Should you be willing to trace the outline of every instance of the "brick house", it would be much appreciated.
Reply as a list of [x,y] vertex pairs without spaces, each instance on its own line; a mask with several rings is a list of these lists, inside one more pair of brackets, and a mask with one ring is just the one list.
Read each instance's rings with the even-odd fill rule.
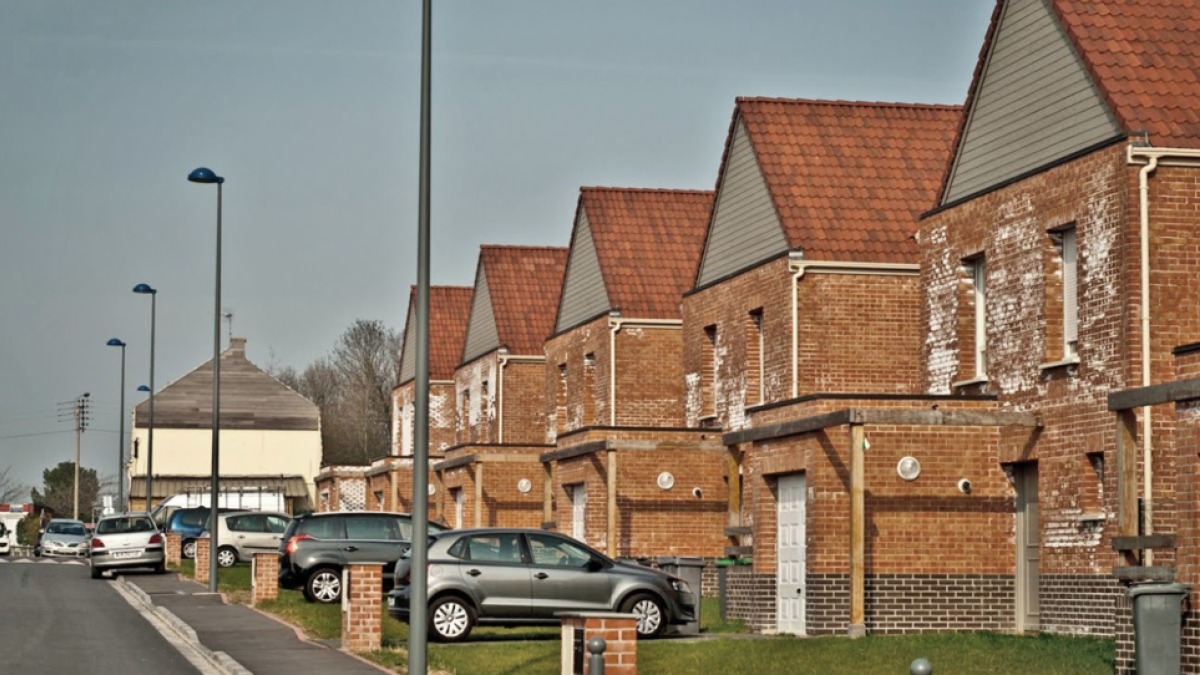
[[455,439],[442,461],[434,464],[436,486],[431,509],[452,527],[486,526],[537,527],[542,521],[541,492],[532,488],[542,481],[539,455],[548,449],[545,436],[546,420],[543,341],[552,331],[567,258],[566,247],[481,246],[470,313],[459,363],[454,372]]
[[583,187],[578,200],[566,273],[552,336],[545,343],[544,389],[549,411],[544,439],[556,447],[542,454],[544,527],[555,527],[615,557],[674,555],[717,557],[721,554],[725,506],[725,457],[717,429],[692,429],[685,427],[680,299],[695,275],[712,200],[712,192]]
[[[430,364],[428,445],[430,466],[445,457],[445,450],[454,445],[456,430],[454,369],[461,357],[470,310],[473,288],[469,286],[430,286]],[[368,509],[408,512],[412,509],[412,465],[415,406],[416,336],[417,288],[410,288],[410,297],[398,375],[398,384],[393,393],[392,448],[390,456],[375,460],[365,473],[369,481]]]
[[[994,395],[922,395],[922,343],[919,249],[911,237],[919,214],[934,202],[961,111],[959,107],[739,98],[732,118],[704,250],[693,287],[682,300],[687,425],[722,427],[729,460],[728,554],[752,558],[752,565],[730,569],[730,610],[758,629],[807,634],[1008,628],[1011,624],[1012,491],[996,459],[999,424],[1029,431],[1035,416],[997,413]],[[983,603],[952,599],[982,589],[999,600]],[[969,494],[958,489],[963,479],[971,481]]]
[[[1120,581],[1169,577],[1196,584],[1195,458],[1190,399],[1149,396],[1177,377],[1174,347],[1200,338],[1200,314],[1196,313],[1194,224],[1200,128],[1193,113],[1200,99],[1193,53],[1200,8],[1179,0],[1147,3],[1008,0],[996,4],[936,209],[920,222],[925,388],[926,393],[989,392],[997,396],[999,409],[1037,413],[1044,427],[1032,439],[1005,431],[1000,434],[1000,462],[1013,477],[1017,502],[1018,628],[1119,637],[1117,672],[1129,672],[1128,604]],[[1186,629],[1192,654],[1200,639],[1194,623]],[[1182,356],[1178,365],[1183,377],[1194,377]],[[1189,673],[1199,671],[1192,655]]]

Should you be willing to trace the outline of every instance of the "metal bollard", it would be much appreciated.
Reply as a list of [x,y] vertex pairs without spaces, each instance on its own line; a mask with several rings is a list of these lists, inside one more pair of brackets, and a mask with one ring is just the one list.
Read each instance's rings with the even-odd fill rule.
[[927,660],[923,658],[918,658],[911,663],[910,670],[910,675],[932,675],[933,671],[931,663]]
[[602,637],[596,636],[587,641],[587,648],[590,653],[588,669],[589,675],[604,675],[605,669],[604,653],[606,649],[606,642]]

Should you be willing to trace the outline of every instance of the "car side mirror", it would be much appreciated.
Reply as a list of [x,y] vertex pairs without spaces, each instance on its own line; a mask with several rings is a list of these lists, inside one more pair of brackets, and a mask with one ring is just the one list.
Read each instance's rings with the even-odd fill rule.
[[600,560],[596,558],[592,558],[588,560],[584,568],[589,572],[597,572],[603,570],[605,567],[604,563]]

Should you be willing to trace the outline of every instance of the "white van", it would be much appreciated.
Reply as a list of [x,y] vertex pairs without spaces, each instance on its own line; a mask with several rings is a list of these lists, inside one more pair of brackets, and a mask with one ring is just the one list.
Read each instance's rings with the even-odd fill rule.
[[[283,492],[279,490],[247,490],[247,491],[218,492],[218,508],[236,509],[246,511],[266,511],[285,512],[286,502]],[[151,515],[153,520],[160,529],[164,528],[175,510],[182,508],[207,507],[211,506],[211,492],[207,491],[201,492],[197,491],[173,495],[156,505]]]

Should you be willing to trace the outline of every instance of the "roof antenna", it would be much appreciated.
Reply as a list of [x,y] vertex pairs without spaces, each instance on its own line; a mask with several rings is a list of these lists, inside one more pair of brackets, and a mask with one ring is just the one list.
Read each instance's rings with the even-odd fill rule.
[[221,317],[227,320],[228,324],[228,333],[229,343],[232,344],[232,339],[233,311],[230,309],[226,309],[221,312]]

